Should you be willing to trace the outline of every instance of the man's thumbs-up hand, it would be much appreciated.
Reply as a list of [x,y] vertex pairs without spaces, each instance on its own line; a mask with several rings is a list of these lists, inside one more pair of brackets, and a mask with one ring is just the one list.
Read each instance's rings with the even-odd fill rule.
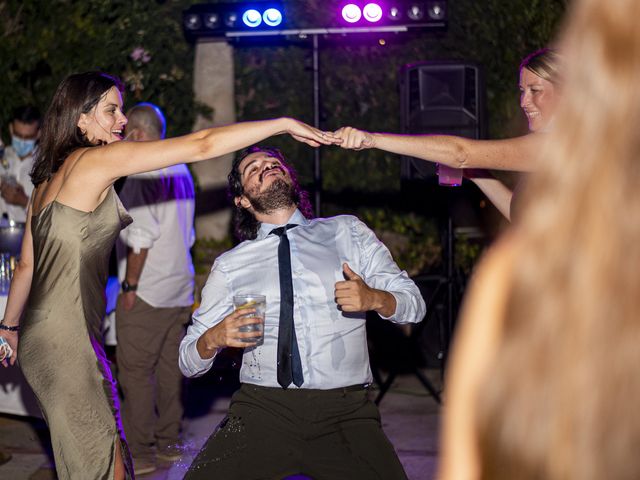
[[358,280],[362,281],[362,278],[351,269],[347,263],[343,263],[343,273],[347,281],[352,281]]
[[343,312],[364,312],[375,309],[375,303],[376,291],[368,286],[359,275],[352,270],[347,263],[343,263],[343,273],[346,280],[335,283],[335,301]]

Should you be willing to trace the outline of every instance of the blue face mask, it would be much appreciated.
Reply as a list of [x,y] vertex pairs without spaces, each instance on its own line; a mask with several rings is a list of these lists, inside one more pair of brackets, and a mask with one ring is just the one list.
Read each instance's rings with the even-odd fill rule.
[[35,147],[36,141],[35,139],[23,139],[14,135],[12,137],[12,146],[19,157],[23,158],[32,153]]

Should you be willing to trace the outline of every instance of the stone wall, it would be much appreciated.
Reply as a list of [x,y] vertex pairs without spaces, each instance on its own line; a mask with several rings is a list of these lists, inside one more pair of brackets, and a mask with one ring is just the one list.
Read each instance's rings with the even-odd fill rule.
[[[234,92],[234,71],[233,48],[224,41],[204,41],[197,42],[194,65],[194,88],[196,99],[213,108],[213,120],[200,117],[195,121],[194,130],[233,123],[236,119]],[[226,178],[231,166],[233,154],[201,162],[192,165],[201,189],[198,198],[196,224],[196,233],[198,238],[223,238],[229,231],[230,209],[224,206],[224,196],[223,192],[226,187]]]

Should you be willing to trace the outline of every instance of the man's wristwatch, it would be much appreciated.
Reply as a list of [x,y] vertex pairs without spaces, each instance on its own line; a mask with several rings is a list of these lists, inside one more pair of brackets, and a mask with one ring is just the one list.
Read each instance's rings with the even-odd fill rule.
[[126,279],[122,282],[121,286],[122,290],[124,293],[131,292],[135,292],[137,289],[138,285],[136,284],[130,284]]

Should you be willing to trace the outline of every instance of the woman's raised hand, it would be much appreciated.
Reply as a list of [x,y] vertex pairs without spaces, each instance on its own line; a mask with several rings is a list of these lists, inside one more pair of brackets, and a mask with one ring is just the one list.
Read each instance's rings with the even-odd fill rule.
[[371,133],[348,126],[339,129],[334,132],[335,136],[341,139],[340,147],[347,149],[361,150],[375,147],[374,137]]
[[296,140],[307,144],[314,147],[318,147],[321,145],[329,145],[338,144],[343,141],[332,132],[326,132],[294,119],[289,119],[290,123],[286,131]]

